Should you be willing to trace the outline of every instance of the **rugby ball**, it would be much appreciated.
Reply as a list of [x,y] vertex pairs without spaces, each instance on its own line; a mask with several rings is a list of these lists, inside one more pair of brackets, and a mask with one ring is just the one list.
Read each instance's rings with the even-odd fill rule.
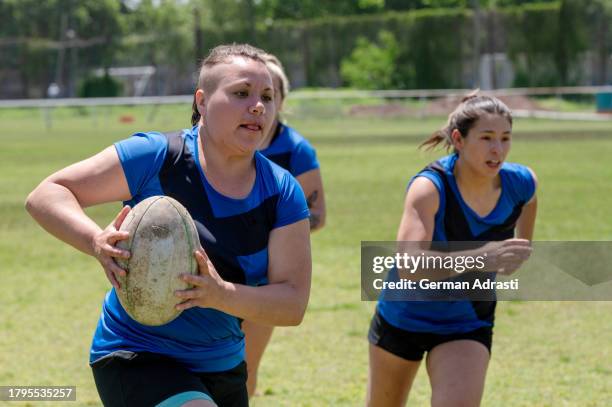
[[144,325],[157,326],[169,323],[180,315],[181,311],[177,311],[174,306],[183,300],[174,295],[175,290],[191,288],[192,287],[177,277],[183,273],[198,274],[198,267],[193,253],[200,245],[196,227],[187,210],[177,200],[163,196],[153,196],[142,201],[132,208],[121,225],[120,230],[129,232],[129,238],[118,242],[117,246],[130,251],[131,255],[129,259],[116,258],[118,265],[128,272],[126,276],[117,278],[122,288],[116,290],[120,303],[131,318]]

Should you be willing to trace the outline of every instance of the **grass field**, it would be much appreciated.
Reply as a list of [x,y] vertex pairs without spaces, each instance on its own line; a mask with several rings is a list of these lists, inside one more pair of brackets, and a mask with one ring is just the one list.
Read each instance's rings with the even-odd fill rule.
[[[99,108],[95,110],[64,109],[53,112],[53,127],[46,131],[42,113],[36,110],[0,111],[0,345],[0,385],[77,385],[77,406],[100,404],[87,363],[90,342],[108,283],[97,262],[47,235],[27,215],[22,205],[27,194],[49,173],[94,153],[139,129],[171,130],[187,126],[190,115],[189,106],[158,108]],[[367,342],[365,338],[374,304],[360,301],[360,240],[393,240],[401,211],[404,188],[409,177],[441,153],[424,153],[416,149],[417,143],[443,123],[443,118],[415,120],[363,118],[351,119],[345,117],[314,120],[291,119],[291,124],[312,140],[321,160],[328,205],[328,223],[324,230],[313,235],[313,289],[307,315],[300,327],[277,329],[261,367],[259,384],[262,395],[253,399],[253,406],[357,406],[363,404],[367,375]],[[483,402],[483,406],[612,406],[612,302],[502,302],[498,307],[493,353]],[[612,202],[612,122],[558,122],[517,120],[514,131],[515,139],[510,159],[531,166],[539,176],[539,214],[536,227],[536,240],[612,240],[612,219],[609,213]],[[428,405],[430,389],[423,369],[416,379],[409,405]],[[87,212],[103,226],[117,213],[118,205],[105,205]],[[118,115],[131,114],[136,120],[130,124],[119,124]],[[9,403],[19,407],[28,403]]]

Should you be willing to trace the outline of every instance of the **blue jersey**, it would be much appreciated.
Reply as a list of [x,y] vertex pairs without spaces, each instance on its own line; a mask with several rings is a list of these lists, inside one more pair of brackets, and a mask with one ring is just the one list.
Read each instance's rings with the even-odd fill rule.
[[260,151],[264,156],[289,171],[295,177],[311,170],[319,168],[315,150],[306,139],[295,130],[281,123],[279,123],[275,134],[270,144],[267,148]]
[[[202,246],[222,278],[227,281],[251,285],[265,284],[267,280],[268,256],[268,239],[271,230],[305,219],[309,214],[304,195],[296,180],[286,171],[268,160],[259,153],[255,154],[256,179],[249,195],[243,199],[234,199],[220,194],[209,184],[198,160],[198,126],[174,134],[140,133],[115,144],[133,199],[125,204],[133,205],[153,195],[166,195],[178,200],[186,207],[194,220]],[[203,372],[226,371],[238,365],[244,359],[244,338],[238,318],[214,309],[196,307],[183,311],[180,316],[166,325],[155,327],[142,325],[130,318],[119,303],[115,290],[111,289],[105,298],[101,315],[93,340],[90,356],[92,362],[114,351],[152,352],[174,358],[192,371]]]
[[[499,172],[501,183],[501,194],[494,209],[484,217],[480,216],[467,205],[461,196],[453,172],[458,155],[452,154],[432,163],[412,178],[411,182],[417,177],[425,177],[433,182],[439,192],[439,208],[435,216],[435,223],[432,241],[497,241],[513,238],[515,225],[523,206],[531,199],[535,192],[535,181],[527,167],[512,163],[504,163]],[[385,301],[381,299],[378,304],[378,310],[385,320],[397,327],[408,331],[427,332],[439,334],[461,333],[493,325],[496,301]]]

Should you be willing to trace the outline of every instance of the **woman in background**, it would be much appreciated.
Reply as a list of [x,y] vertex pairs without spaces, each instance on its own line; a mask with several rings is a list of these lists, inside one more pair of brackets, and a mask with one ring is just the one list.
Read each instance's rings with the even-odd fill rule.
[[[447,125],[422,144],[432,147],[443,143],[454,152],[429,165],[410,180],[406,195],[403,214],[397,236],[397,241],[430,242],[475,241],[493,241],[505,250],[507,262],[500,261],[500,270],[507,274],[514,271],[529,257],[537,209],[535,173],[523,165],[505,162],[512,141],[512,118],[510,110],[497,98],[473,94],[466,97],[449,117]],[[492,341],[495,301],[387,301],[380,299],[368,334],[370,363],[367,396],[367,406],[404,406],[415,376],[424,356],[432,390],[431,406],[479,406],[482,397]]]

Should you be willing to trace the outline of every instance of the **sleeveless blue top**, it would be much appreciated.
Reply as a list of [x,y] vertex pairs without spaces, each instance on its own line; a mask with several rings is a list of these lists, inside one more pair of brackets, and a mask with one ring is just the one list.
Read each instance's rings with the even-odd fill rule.
[[[482,217],[472,210],[461,197],[453,172],[458,155],[452,154],[430,164],[410,180],[408,187],[416,177],[425,177],[433,182],[439,193],[439,208],[435,216],[435,223],[432,240],[441,242],[448,241],[498,241],[514,237],[514,227],[523,207],[535,194],[535,182],[528,168],[522,165],[513,163],[503,163],[499,173],[501,180],[501,194],[495,207],[490,213]],[[387,322],[396,327],[409,331],[443,334],[463,333],[487,326],[493,326],[496,301],[386,301],[382,297],[378,304],[378,311]]]

